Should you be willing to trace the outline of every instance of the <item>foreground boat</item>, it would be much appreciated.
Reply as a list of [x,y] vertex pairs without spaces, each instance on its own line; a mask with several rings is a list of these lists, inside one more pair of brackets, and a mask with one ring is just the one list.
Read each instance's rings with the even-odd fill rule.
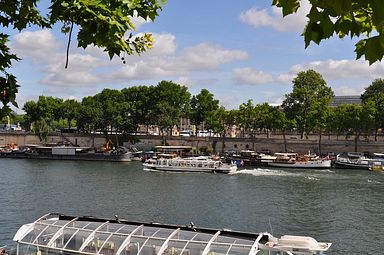
[[275,237],[268,233],[256,233],[240,232],[224,229],[220,230],[194,227],[193,223],[187,226],[166,225],[155,223],[130,222],[125,220],[113,219],[103,219],[91,217],[77,217],[58,214],[48,214],[31,223],[27,224],[20,227],[13,239],[16,243],[16,255],[46,254],[44,255],[56,254],[69,255],[79,254],[94,255],[98,254],[113,255],[228,255],[232,254],[241,255],[274,254],[307,255],[321,254],[329,249],[332,243],[321,243],[310,237],[285,235],[279,238]]
[[144,170],[151,171],[162,171],[185,172],[208,172],[213,173],[211,172],[224,173],[231,173],[236,172],[237,168],[236,164],[232,164],[224,163],[220,161],[211,159],[206,157],[199,157],[195,158],[177,158],[167,159],[163,158],[157,159],[149,159],[143,163]]
[[275,159],[268,163],[269,166],[277,167],[294,168],[305,168],[324,169],[331,168],[331,160],[327,159],[319,158],[318,156],[309,154],[302,157],[299,157],[297,153],[275,153]]

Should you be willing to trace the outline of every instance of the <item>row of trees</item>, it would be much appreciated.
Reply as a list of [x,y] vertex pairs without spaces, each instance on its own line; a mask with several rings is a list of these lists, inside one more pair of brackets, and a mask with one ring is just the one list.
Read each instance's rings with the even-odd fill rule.
[[147,127],[153,125],[158,126],[162,134],[179,125],[181,117],[190,118],[191,124],[218,132],[225,138],[229,129],[235,125],[245,133],[253,135],[261,130],[266,131],[268,136],[270,131],[278,131],[283,132],[296,130],[303,139],[310,133],[318,133],[320,142],[322,133],[330,133],[343,134],[348,136],[355,135],[357,141],[360,136],[374,133],[376,140],[379,131],[384,127],[384,80],[380,79],[376,80],[368,87],[362,95],[362,105],[349,104],[334,107],[329,106],[334,94],[320,74],[312,70],[304,71],[300,72],[293,81],[293,89],[291,93],[287,94],[281,106],[273,106],[267,103],[255,104],[250,100],[241,104],[237,110],[226,110],[208,90],[202,89],[200,93],[192,96],[188,91],[186,87],[169,81],[162,81],[155,86],[135,86],[120,90],[104,89],[101,93],[83,98],[82,102],[42,96],[36,101],[26,102],[23,109],[26,113],[21,123],[23,127],[28,129],[32,125],[38,134],[45,134],[50,130],[65,127],[76,127],[81,132],[100,132],[107,133],[113,131],[124,133],[136,132],[140,124]]

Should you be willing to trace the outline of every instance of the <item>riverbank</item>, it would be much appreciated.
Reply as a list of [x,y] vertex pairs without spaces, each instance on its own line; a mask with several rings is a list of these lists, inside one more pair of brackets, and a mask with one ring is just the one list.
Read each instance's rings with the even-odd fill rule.
[[[65,141],[81,147],[85,147],[100,148],[104,146],[107,140],[111,139],[115,146],[123,145],[128,146],[133,145],[139,148],[150,149],[155,146],[160,145],[165,141],[168,145],[183,146],[191,146],[200,151],[204,151],[213,152],[251,150],[257,151],[268,150],[275,152],[284,151],[294,151],[303,154],[308,152],[308,151],[325,154],[329,152],[339,153],[343,152],[352,151],[370,152],[371,153],[384,151],[384,140],[374,141],[372,137],[368,139],[362,138],[356,142],[353,138],[347,139],[341,136],[324,136],[320,142],[317,135],[307,137],[309,139],[300,139],[296,136],[290,135],[284,140],[281,135],[273,135],[268,138],[264,135],[259,135],[254,138],[191,137],[176,136],[169,136],[165,137],[149,135],[128,136],[114,135],[90,134],[78,134],[70,133],[66,134],[56,133],[52,133],[47,137],[47,142],[54,143]],[[0,145],[13,144],[20,146],[24,146],[27,144],[41,144],[39,138],[35,135],[31,133],[19,132],[5,132],[0,134]]]

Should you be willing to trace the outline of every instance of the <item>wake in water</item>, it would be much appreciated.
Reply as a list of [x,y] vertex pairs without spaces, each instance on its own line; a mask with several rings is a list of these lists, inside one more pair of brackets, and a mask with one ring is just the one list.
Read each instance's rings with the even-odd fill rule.
[[261,168],[258,168],[254,169],[246,169],[240,170],[232,174],[235,174],[233,175],[244,174],[256,176],[270,176],[291,177],[303,177],[308,180],[314,181],[318,181],[321,177],[325,175],[334,174],[334,172],[333,171],[328,169],[324,170],[302,170],[288,169],[290,170],[284,169],[275,169]]
[[298,173],[288,172],[283,170],[269,169],[258,168],[254,169],[249,169],[239,170],[234,173],[232,173],[233,175],[242,174],[246,174],[256,176],[300,176],[301,174],[302,173]]

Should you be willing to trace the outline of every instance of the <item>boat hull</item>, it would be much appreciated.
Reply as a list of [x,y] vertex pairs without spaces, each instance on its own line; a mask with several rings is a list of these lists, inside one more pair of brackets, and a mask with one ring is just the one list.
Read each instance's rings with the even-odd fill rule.
[[370,170],[370,165],[368,164],[351,163],[349,162],[341,162],[336,160],[334,163],[334,166],[337,168],[346,169],[363,170]]
[[177,159],[159,159],[155,160],[151,159],[143,163],[143,169],[149,171],[156,171],[179,172],[198,172],[219,173],[229,173],[237,171],[237,166],[233,164],[229,164],[223,163],[219,161],[190,159],[183,159],[179,158]]
[[284,162],[269,162],[268,165],[271,166],[275,167],[292,168],[302,168],[309,169],[307,168],[314,169],[326,169],[331,168],[331,160],[318,160],[320,161],[316,161],[296,162],[292,163]]
[[199,172],[218,173],[228,173],[236,171],[234,170],[236,169],[231,170],[227,169],[219,169],[221,168],[213,169],[209,169],[201,168],[197,169],[195,168],[191,168],[183,167],[185,168],[179,167],[181,168],[164,167],[160,166],[148,165],[143,164],[144,170],[151,171],[158,171],[177,172]]

